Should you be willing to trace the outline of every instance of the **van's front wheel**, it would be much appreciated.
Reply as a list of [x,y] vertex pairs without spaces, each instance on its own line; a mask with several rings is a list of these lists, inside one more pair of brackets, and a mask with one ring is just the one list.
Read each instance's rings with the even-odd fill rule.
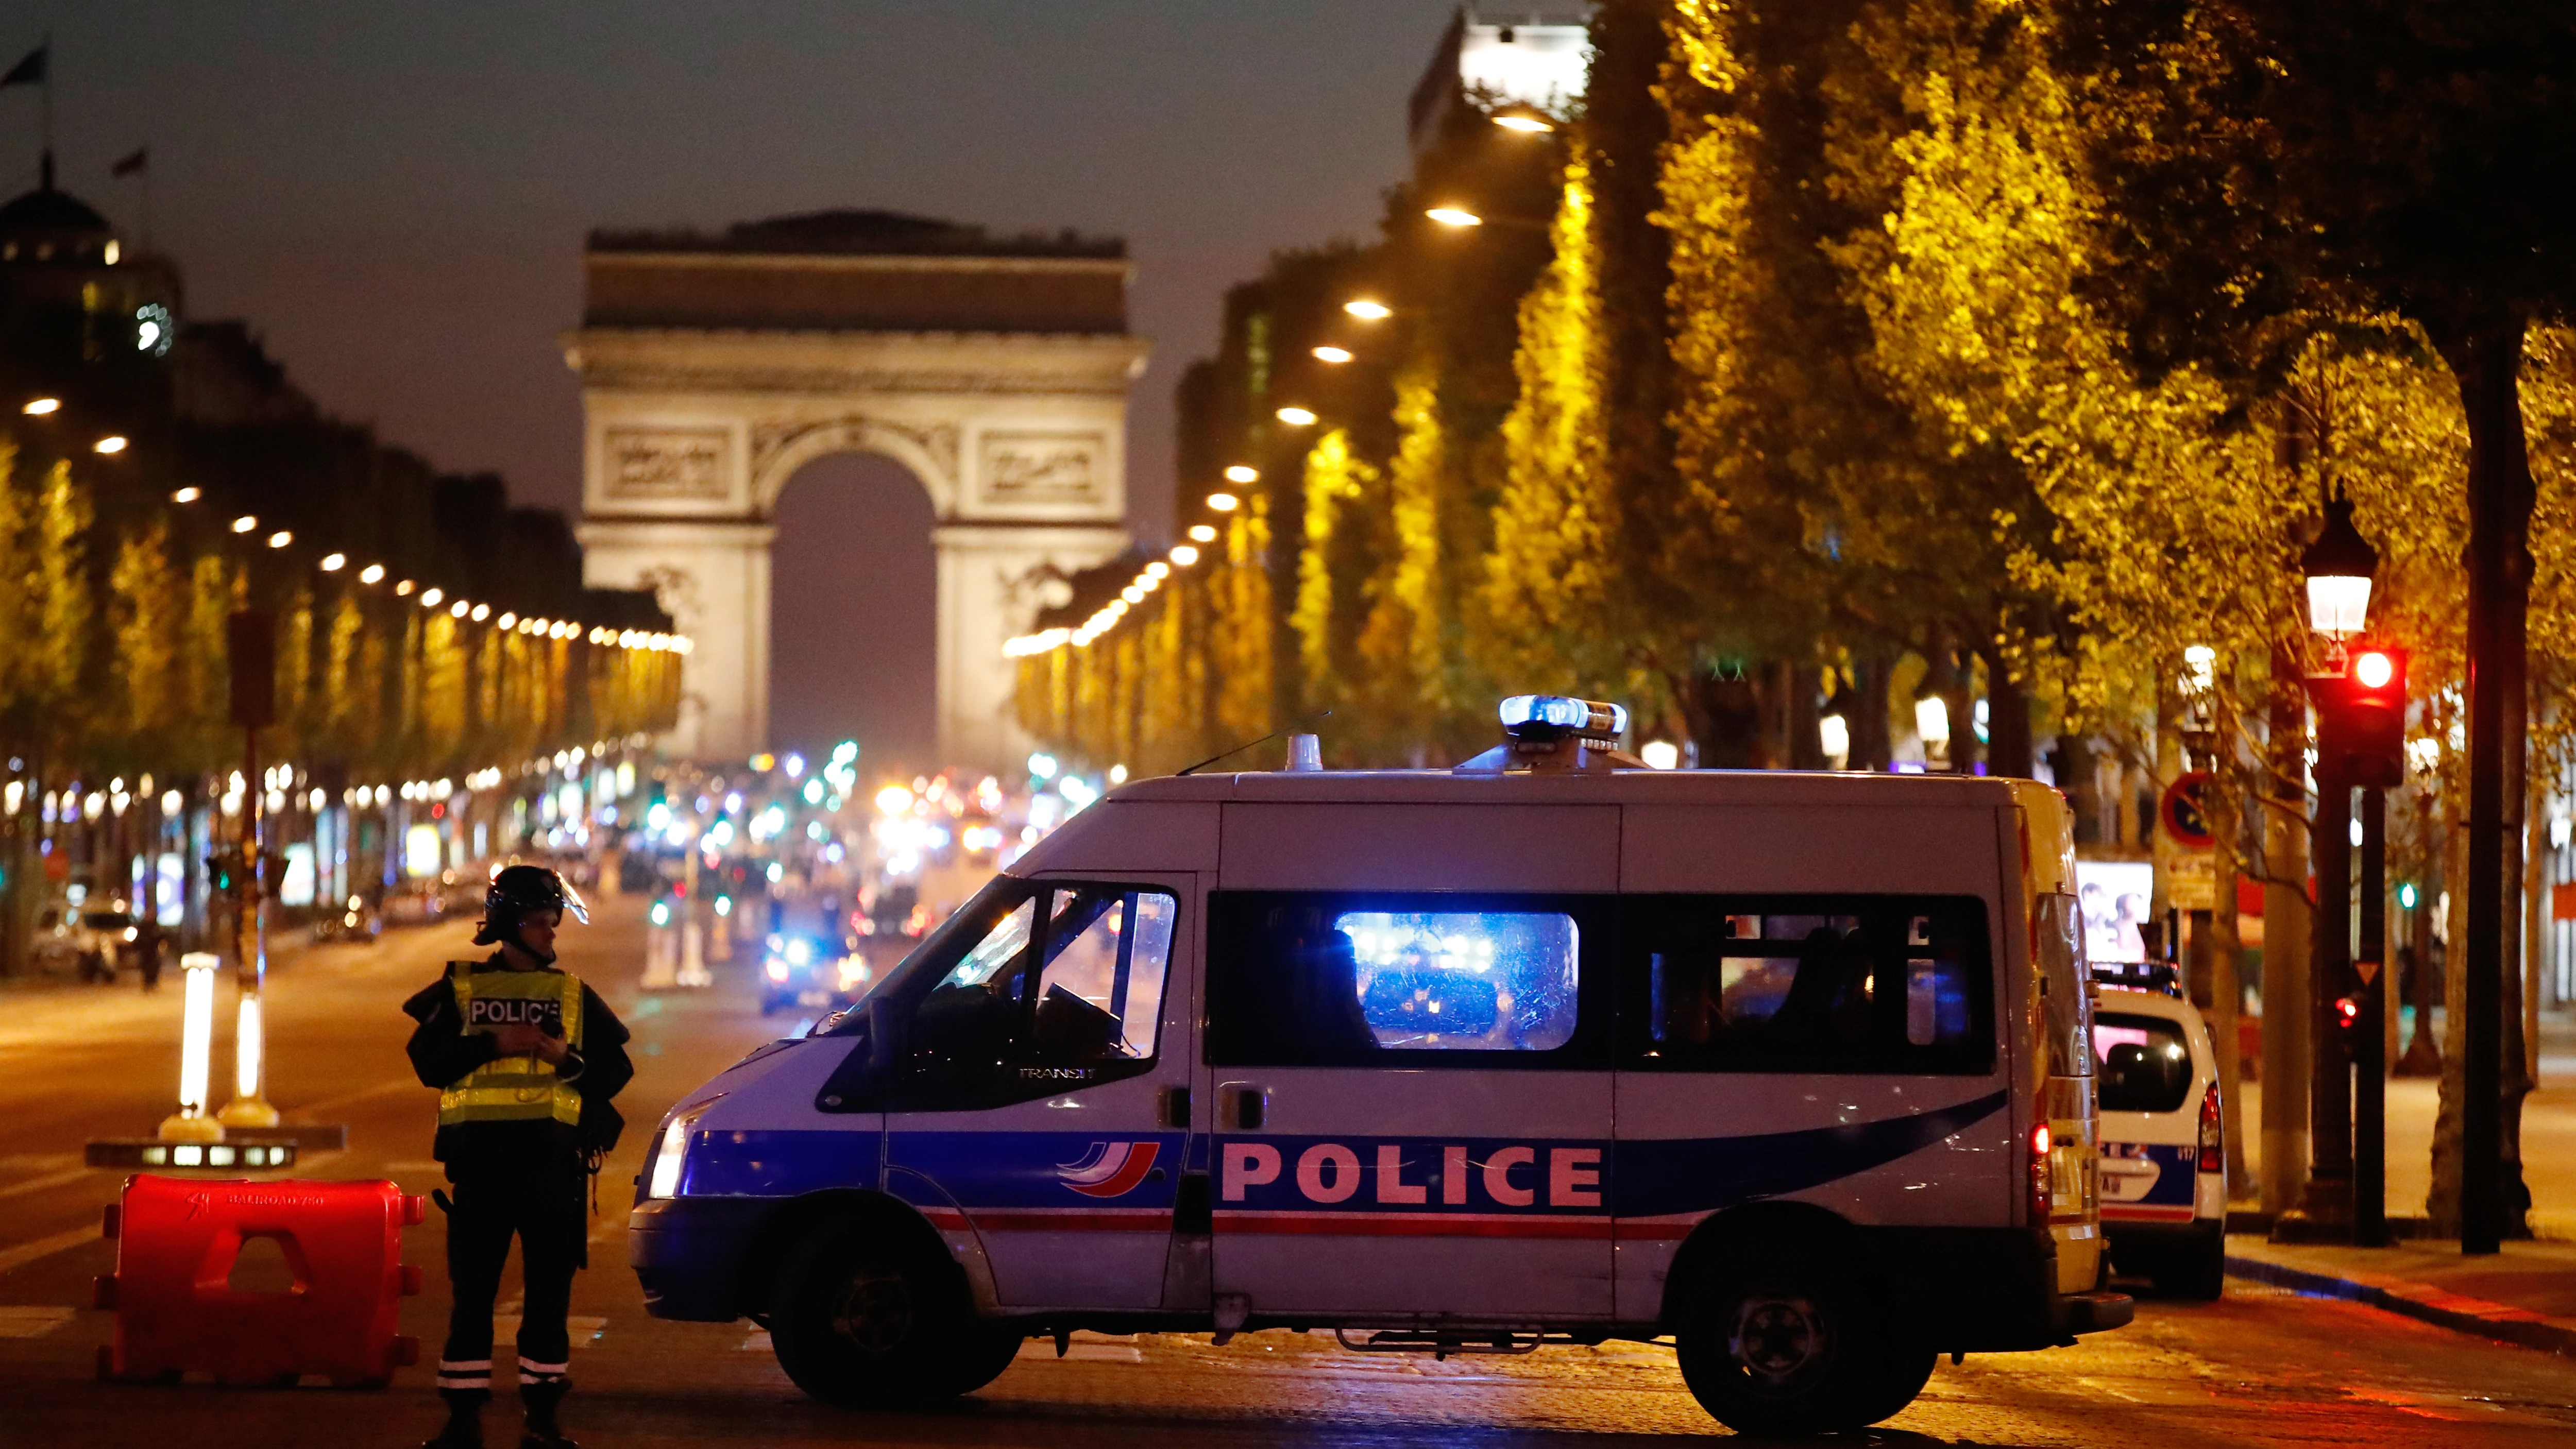
[[773,1281],[770,1303],[772,1346],[780,1365],[800,1388],[819,1400],[853,1407],[887,1408],[969,1393],[999,1377],[1015,1355],[1021,1339],[1007,1329],[978,1321],[952,1267],[853,1221],[821,1225],[786,1254]]
[[1731,1268],[1718,1275],[1694,1319],[1678,1333],[1678,1364],[1695,1399],[1717,1420],[1744,1434],[1803,1434],[1855,1428],[1895,1413],[1904,1403],[1891,1403],[1890,1353],[1882,1327],[1863,1307],[1845,1279],[1804,1253],[1789,1253],[1768,1264]]

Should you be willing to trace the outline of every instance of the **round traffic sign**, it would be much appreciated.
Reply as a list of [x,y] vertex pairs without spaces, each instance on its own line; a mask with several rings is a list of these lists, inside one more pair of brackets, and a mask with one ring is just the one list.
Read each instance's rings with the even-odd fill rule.
[[2215,838],[2207,822],[2206,797],[2215,780],[2212,772],[2195,770],[2182,773],[2163,791],[2159,806],[2159,818],[2166,833],[2177,844],[2189,850],[2205,850],[2214,846]]

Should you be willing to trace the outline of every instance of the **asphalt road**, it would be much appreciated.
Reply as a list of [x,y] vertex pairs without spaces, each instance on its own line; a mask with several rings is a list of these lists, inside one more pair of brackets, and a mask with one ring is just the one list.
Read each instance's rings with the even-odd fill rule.
[[[1199,1337],[1076,1338],[1066,1359],[1042,1342],[988,1389],[943,1412],[861,1417],[805,1401],[776,1368],[756,1328],[651,1321],[625,1263],[623,1208],[651,1125],[668,1102],[789,1022],[762,1022],[741,972],[721,970],[715,991],[644,998],[635,989],[643,935],[635,902],[608,902],[600,925],[569,930],[564,963],[597,985],[635,1030],[639,1078],[625,1099],[630,1138],[604,1175],[591,1269],[575,1287],[577,1392],[565,1418],[588,1449],[711,1444],[1166,1445],[1641,1445],[1724,1434],[1687,1396],[1667,1348],[1630,1344],[1438,1362],[1341,1353],[1326,1335],[1251,1334],[1220,1350]],[[1874,1442],[2049,1446],[2565,1444],[2576,1427],[2576,1361],[2470,1339],[2358,1306],[2232,1283],[2219,1305],[2144,1304],[2137,1324],[2068,1349],[1944,1365],[1916,1405],[1868,1438]],[[416,1445],[440,1418],[426,1368],[406,1369],[387,1392],[101,1385],[91,1370],[110,1315],[87,1309],[91,1279],[114,1263],[96,1223],[121,1178],[78,1166],[89,1136],[146,1132],[168,1109],[176,1068],[178,991],[146,1000],[129,985],[113,993],[0,993],[0,1366],[0,1446],[260,1447]],[[442,1180],[427,1156],[433,1103],[408,1075],[398,1002],[466,947],[464,927],[447,925],[398,935],[376,948],[309,952],[272,978],[273,1099],[291,1114],[348,1124],[350,1150],[299,1167],[310,1177],[390,1177],[421,1193]],[[404,1304],[403,1323],[434,1360],[445,1317],[440,1216],[408,1233],[408,1260],[428,1266],[429,1292]],[[489,1425],[496,1446],[516,1442],[506,1389]]]

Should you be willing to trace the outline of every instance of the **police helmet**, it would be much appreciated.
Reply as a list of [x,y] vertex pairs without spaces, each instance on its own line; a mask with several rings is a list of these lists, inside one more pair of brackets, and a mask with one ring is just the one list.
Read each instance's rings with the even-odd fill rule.
[[493,876],[484,899],[484,918],[474,938],[476,944],[492,944],[514,935],[521,918],[538,911],[559,910],[587,925],[587,910],[577,893],[552,868],[518,863],[504,868]]

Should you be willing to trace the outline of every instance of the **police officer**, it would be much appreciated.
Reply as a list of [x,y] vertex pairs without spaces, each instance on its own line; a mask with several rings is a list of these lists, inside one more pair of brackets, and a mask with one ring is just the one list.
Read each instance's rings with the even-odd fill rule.
[[454,1309],[436,1381],[450,1420],[425,1449],[482,1449],[480,1410],[490,1397],[495,1301],[511,1238],[519,1239],[525,1292],[517,1343],[517,1380],[527,1422],[520,1449],[573,1449],[558,1427],[556,1409],[570,1386],[567,1314],[573,1274],[587,1263],[586,1179],[615,1136],[612,1098],[632,1077],[626,1030],[595,992],[555,966],[554,936],[565,912],[587,923],[587,911],[552,869],[514,864],[492,878],[475,944],[500,947],[485,961],[450,962],[446,975],[407,1001],[403,1010],[418,1023],[407,1049],[420,1081],[441,1091],[434,1153],[454,1188],[446,1239]]

